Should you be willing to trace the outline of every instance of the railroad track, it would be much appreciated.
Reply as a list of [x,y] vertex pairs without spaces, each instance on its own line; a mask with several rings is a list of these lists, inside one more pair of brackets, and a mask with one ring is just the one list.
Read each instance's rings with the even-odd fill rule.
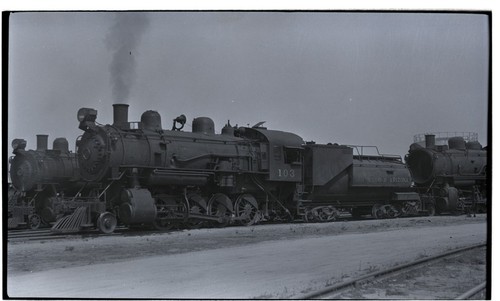
[[[344,299],[340,296],[350,290],[354,291],[359,290],[367,290],[372,284],[379,285],[389,278],[398,275],[404,274],[417,269],[442,260],[465,253],[472,250],[486,247],[486,244],[478,244],[472,246],[461,248],[437,255],[425,258],[409,263],[400,265],[383,270],[371,273],[340,283],[330,286],[320,290],[314,291],[298,297],[295,299]],[[455,299],[468,299],[479,294],[481,292],[486,290],[486,281],[476,286],[465,292],[457,292]],[[401,300],[405,298],[397,298]]]
[[129,230],[124,227],[117,227],[114,233],[108,234],[104,234],[97,231],[90,230],[85,232],[71,233],[56,233],[52,232],[50,228],[41,229],[33,230],[9,230],[7,234],[7,238],[8,242],[34,241],[43,240],[52,240],[67,239],[76,238],[106,236],[111,236],[122,235]]

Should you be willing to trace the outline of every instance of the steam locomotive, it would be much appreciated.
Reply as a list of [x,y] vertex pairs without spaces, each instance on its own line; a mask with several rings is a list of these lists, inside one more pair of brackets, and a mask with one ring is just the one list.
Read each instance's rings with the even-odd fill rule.
[[[64,223],[63,216],[74,213],[76,209],[82,205],[81,195],[89,192],[88,187],[95,186],[81,181],[77,161],[76,154],[69,151],[68,142],[66,138],[56,138],[53,142],[53,148],[48,150],[48,135],[37,135],[37,150],[26,150],[27,142],[23,139],[13,139],[12,146],[14,156],[10,157],[10,176],[12,183],[9,187],[8,200],[8,229],[24,227],[35,229],[43,225],[55,224],[54,230],[58,229],[58,223]],[[90,210],[89,201],[83,201],[85,207]],[[62,228],[67,230],[75,228],[66,224]],[[95,198],[90,198],[91,202],[95,202]],[[79,224],[76,230],[82,229]],[[87,224],[92,223],[87,220]]]
[[459,212],[476,211],[485,212],[487,207],[486,197],[487,193],[487,149],[482,147],[480,143],[474,140],[467,142],[460,136],[447,139],[448,145],[436,145],[436,138],[434,134],[425,135],[425,147],[416,142],[412,144],[406,157],[406,161],[412,175],[417,190],[424,199],[431,205],[430,211],[439,213],[444,211]]
[[40,215],[42,220],[54,223],[53,231],[76,231],[89,227],[96,227],[103,233],[112,233],[119,222],[131,227],[153,226],[162,230],[183,227],[198,227],[202,225],[223,226],[232,223],[249,225],[265,221],[287,221],[301,219],[307,222],[319,222],[332,221],[346,213],[356,218],[366,214],[379,219],[410,215],[486,209],[486,173],[487,149],[473,141],[466,143],[458,137],[448,139],[449,146],[437,146],[429,135],[426,147],[413,143],[404,162],[400,156],[380,154],[376,147],[330,144],[318,144],[304,141],[294,133],[267,129],[261,122],[252,127],[232,127],[228,121],[219,135],[215,133],[214,122],[206,116],[193,119],[191,133],[183,130],[187,120],[184,114],[174,119],[171,130],[163,129],[159,113],[155,111],[144,111],[139,122],[129,122],[128,117],[128,105],[116,103],[113,107],[113,124],[102,125],[96,122],[97,110],[89,108],[80,109],[77,115],[82,135],[76,139],[76,155],[68,151],[67,142],[56,139],[53,150],[47,150],[43,137],[36,151],[25,151],[26,141],[17,139],[13,141],[14,156],[11,160],[11,178],[16,191],[36,209],[23,217]]
[[14,155],[9,160],[11,165],[10,174],[12,183],[9,190],[9,228],[15,228],[21,226],[27,225],[31,228],[38,228],[42,222],[50,222],[55,220],[52,203],[53,199],[60,193],[64,193],[72,188],[72,183],[79,178],[78,171],[76,167],[76,156],[68,151],[68,141],[64,138],[58,138],[54,140],[52,151],[47,148],[48,135],[37,135],[37,146],[36,150],[25,150],[27,143],[24,139],[13,139],[12,146]]
[[413,190],[410,172],[399,156],[382,155],[377,152],[368,155],[363,152],[367,147],[353,147],[334,144],[305,143],[300,137],[292,133],[267,129],[260,123],[252,127],[233,127],[228,123],[222,130],[221,134],[215,134],[213,121],[206,117],[194,118],[191,132],[181,131],[187,119],[182,115],[174,119],[172,129],[167,131],[162,128],[160,115],[154,111],[147,111],[142,114],[140,122],[128,122],[128,105],[114,104],[113,125],[100,125],[96,123],[97,111],[89,108],[83,108],[78,111],[79,128],[85,132],[76,142],[81,177],[86,181],[102,183],[105,188],[99,195],[106,195],[108,223],[113,226],[117,218],[127,225],[139,225],[151,223],[159,229],[167,229],[187,223],[192,226],[208,223],[224,225],[233,221],[249,225],[264,220],[289,220],[301,218],[307,221],[331,221],[346,212],[356,216],[370,214],[378,218],[399,216],[405,214],[416,214],[426,209],[418,193]]

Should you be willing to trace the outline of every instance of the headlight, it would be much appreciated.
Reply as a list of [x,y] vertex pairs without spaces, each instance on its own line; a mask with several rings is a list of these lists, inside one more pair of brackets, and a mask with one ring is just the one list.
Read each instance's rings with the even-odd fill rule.
[[77,114],[77,118],[79,122],[88,121],[93,122],[96,120],[97,114],[97,110],[89,108],[82,108],[80,109],[79,109]]
[[14,139],[12,142],[12,146],[13,150],[21,149],[25,149],[27,143],[26,140],[22,139]]

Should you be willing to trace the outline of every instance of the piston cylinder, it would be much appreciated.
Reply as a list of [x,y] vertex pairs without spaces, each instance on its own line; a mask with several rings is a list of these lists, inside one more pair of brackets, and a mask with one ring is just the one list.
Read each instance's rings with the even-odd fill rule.
[[145,189],[132,188],[130,189],[124,189],[121,194],[121,198],[122,204],[120,205],[119,212],[120,219],[127,225],[133,224],[150,223],[155,219],[156,215],[156,209],[154,200],[149,190]]

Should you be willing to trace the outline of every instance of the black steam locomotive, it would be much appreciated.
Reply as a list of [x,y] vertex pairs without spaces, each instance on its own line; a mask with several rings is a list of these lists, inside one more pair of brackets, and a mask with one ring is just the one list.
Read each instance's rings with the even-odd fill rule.
[[[10,176],[12,183],[9,187],[8,220],[8,228],[28,227],[34,230],[42,225],[55,224],[53,230],[59,229],[65,215],[72,214],[81,206],[85,206],[86,211],[93,207],[88,205],[88,200],[83,202],[81,196],[89,192],[88,188],[93,186],[81,181],[77,161],[76,154],[69,151],[68,142],[66,138],[56,138],[53,142],[53,149],[47,149],[48,135],[37,135],[37,150],[25,150],[27,143],[24,139],[14,139],[12,143],[14,157],[10,157]],[[67,224],[61,228],[66,229],[81,230],[80,226],[75,228]],[[89,198],[93,203],[96,198]],[[92,223],[87,220],[87,224]]]
[[228,122],[220,134],[215,134],[213,121],[206,117],[194,118],[191,132],[181,131],[187,119],[182,115],[175,119],[171,131],[162,128],[160,115],[154,111],[147,111],[142,114],[140,122],[128,122],[128,105],[114,104],[114,124],[102,126],[96,123],[97,110],[82,107],[78,112],[79,128],[85,132],[77,142],[78,161],[82,178],[87,181],[101,183],[104,188],[100,193],[105,200],[108,209],[106,221],[112,229],[116,223],[115,215],[126,225],[154,224],[157,228],[164,229],[187,224],[195,226],[205,223],[226,224],[230,222],[238,222],[249,225],[264,220],[291,220],[299,217],[307,221],[332,221],[343,212],[348,212],[356,216],[371,214],[378,218],[412,214],[425,210],[418,194],[412,190],[410,173],[399,156],[364,154],[365,147],[355,147],[327,144],[304,143],[300,137],[292,133],[265,129],[260,123],[253,127],[231,127]]
[[377,218],[388,218],[407,215],[486,210],[486,149],[473,140],[467,143],[458,137],[448,139],[449,146],[435,145],[433,137],[429,136],[425,147],[415,143],[411,145],[405,164],[400,156],[380,154],[376,147],[305,143],[302,138],[292,133],[267,129],[260,123],[252,127],[232,127],[229,123],[216,135],[212,119],[205,117],[193,119],[191,132],[182,131],[187,119],[182,115],[174,119],[171,130],[163,129],[160,115],[155,111],[147,111],[142,114],[140,122],[128,122],[128,105],[114,104],[113,125],[102,125],[96,122],[97,110],[82,107],[78,112],[79,127],[85,133],[76,140],[76,154],[69,152],[66,139],[55,139],[53,150],[47,150],[47,135],[40,135],[37,150],[25,150],[26,140],[14,139],[10,171],[13,187],[9,192],[9,225],[29,223],[32,228],[37,228],[41,221],[53,224],[53,231],[77,231],[94,226],[104,233],[113,232],[118,221],[130,227],[151,225],[159,229],[170,229],[174,227],[198,227],[204,224],[222,226],[232,223],[249,225],[263,221],[287,221],[301,219],[310,222],[333,221],[345,213],[355,217],[367,215]]
[[487,193],[487,149],[482,147],[480,143],[474,140],[466,142],[461,136],[447,138],[448,145],[436,145],[435,134],[425,135],[425,147],[417,143],[412,144],[406,159],[407,164],[410,170],[417,189],[423,199],[432,204],[431,211],[439,212],[462,212],[473,211],[485,212],[487,205],[486,197]]
[[26,225],[33,229],[39,227],[42,222],[49,223],[56,220],[53,202],[60,194],[64,194],[72,190],[73,184],[79,177],[76,158],[75,154],[68,151],[68,141],[64,138],[55,139],[51,150],[47,149],[48,135],[37,135],[37,150],[26,150],[26,141],[22,139],[14,139],[12,143],[14,157],[10,157],[10,175],[12,184],[9,188],[9,204],[8,208],[9,216],[9,228],[15,228]]
[[192,225],[203,223],[227,224],[231,221],[239,221],[247,224],[256,222],[261,216],[262,209],[265,216],[276,218],[291,217],[283,202],[296,196],[296,184],[302,180],[302,165],[300,153],[303,140],[295,134],[268,130],[261,127],[247,128],[233,128],[229,124],[224,127],[221,134],[215,134],[213,121],[207,117],[194,118],[191,132],[180,131],[187,120],[183,115],[175,119],[171,130],[162,130],[160,114],[151,110],[142,113],[141,122],[128,122],[128,105],[114,104],[114,124],[102,126],[95,123],[97,112],[92,109],[81,108],[78,113],[81,128],[85,133],[77,142],[79,163],[82,178],[88,181],[104,183],[105,188],[102,193],[110,210],[109,220],[114,222],[111,212],[119,216],[120,220],[127,225],[138,225],[152,223],[158,228],[167,229],[187,222]]

